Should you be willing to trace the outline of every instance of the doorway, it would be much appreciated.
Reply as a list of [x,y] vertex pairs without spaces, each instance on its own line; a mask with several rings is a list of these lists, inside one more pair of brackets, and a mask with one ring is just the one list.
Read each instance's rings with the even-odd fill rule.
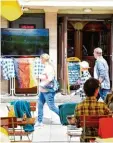
[[[60,71],[58,68],[58,79],[60,79],[64,84],[64,82],[66,83],[67,82],[65,76],[65,68],[64,70],[66,58],[73,57],[78,57],[82,61],[84,60],[88,62],[90,66],[90,68],[89,70],[91,75],[93,76],[93,73],[95,61],[93,54],[93,52],[94,48],[98,47],[102,48],[104,57],[107,61],[110,66],[109,68],[111,69],[110,60],[111,42],[111,20],[107,21],[102,19],[100,20],[91,20],[87,21],[83,20],[79,21],[75,19],[77,18],[70,18],[71,17],[69,14],[69,17],[67,15],[67,21],[60,21],[59,23],[59,19],[63,19],[63,17],[58,18],[58,29],[60,29],[58,32],[58,63],[60,66]],[[65,35],[67,36],[67,40],[66,42],[66,38],[64,38],[64,34]],[[110,69],[110,76],[112,75],[112,71]],[[61,69],[62,67],[62,71],[61,73]],[[66,43],[65,45],[63,44]],[[67,48],[66,46],[67,43]],[[62,79],[63,76],[63,81]],[[66,31],[67,29],[67,33]],[[62,88],[64,88],[63,86]],[[77,24],[74,24],[75,23]],[[62,47],[64,48],[61,48]]]
[[[111,44],[110,38],[111,40],[110,32],[111,32],[110,28],[110,24],[109,27],[103,22],[99,22],[91,21],[93,22],[89,22],[84,26],[83,31],[83,38],[82,42],[84,47],[82,47],[82,60],[85,60],[89,62],[91,69],[90,67],[90,72],[93,77],[93,70],[95,62],[95,60],[93,56],[93,52],[96,47],[100,47],[102,49],[103,53],[103,57],[107,60],[109,66],[110,64],[110,49],[111,45],[110,42]],[[85,50],[83,49],[86,49],[86,53],[84,52]]]
[[[75,29],[77,27],[72,28],[70,25],[71,22],[68,22],[67,28],[68,27],[67,31],[68,35],[67,44],[68,45],[67,50],[67,55],[68,57],[79,56],[77,57],[81,59],[81,61],[85,60],[85,61],[89,62],[90,68],[90,72],[93,77],[93,70],[95,62],[94,55],[93,57],[93,52],[96,47],[98,47],[102,48],[103,52],[103,55],[106,60],[107,60],[108,64],[110,63],[110,50],[111,44],[110,37],[111,33],[110,35],[111,29],[109,24],[109,26],[105,24],[104,24],[103,20],[102,22],[95,21],[87,22],[89,21],[84,22],[88,24],[85,24],[81,21],[78,22],[82,24],[83,24],[83,28],[79,30]],[[80,54],[78,54],[78,51],[80,51]],[[80,32],[79,33],[79,34],[76,33]],[[79,39],[79,41],[76,40]]]

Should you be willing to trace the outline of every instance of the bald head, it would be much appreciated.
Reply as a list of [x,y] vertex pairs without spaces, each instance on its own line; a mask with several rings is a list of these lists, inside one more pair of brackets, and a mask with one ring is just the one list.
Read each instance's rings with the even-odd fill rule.
[[95,48],[94,51],[94,56],[96,59],[102,56],[102,49],[98,47],[99,48]]
[[102,49],[98,47],[99,48],[95,48],[94,51],[100,54],[102,54]]

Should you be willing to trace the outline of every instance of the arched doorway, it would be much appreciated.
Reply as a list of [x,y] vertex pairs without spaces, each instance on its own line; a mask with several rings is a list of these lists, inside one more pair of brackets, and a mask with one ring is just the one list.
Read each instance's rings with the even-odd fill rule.
[[109,26],[102,21],[103,22],[99,22],[93,21],[95,22],[89,22],[84,26],[83,31],[83,38],[82,42],[83,46],[82,53],[82,59],[87,61],[89,62],[91,69],[90,67],[90,72],[92,75],[93,77],[93,69],[95,61],[95,60],[93,56],[93,52],[96,47],[98,47],[102,48],[103,51],[103,55],[104,57],[107,61],[110,66],[110,49],[111,45],[110,38],[110,24]]

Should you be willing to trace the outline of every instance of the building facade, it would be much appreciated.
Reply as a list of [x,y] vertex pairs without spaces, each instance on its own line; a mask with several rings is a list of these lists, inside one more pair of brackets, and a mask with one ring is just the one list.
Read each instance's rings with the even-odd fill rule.
[[[49,29],[49,53],[55,67],[56,72],[58,80],[61,84],[61,89],[64,94],[68,93],[67,92],[67,57],[77,57],[81,60],[85,60],[88,61],[91,67],[90,71],[93,77],[93,68],[94,64],[93,49],[97,47],[101,47],[104,51],[103,55],[109,63],[110,71],[110,77],[112,84],[112,90],[113,88],[113,33],[113,1],[103,1],[99,0],[93,1],[94,0],[89,1],[89,0],[82,1],[82,0],[78,1],[78,0],[74,1],[74,0],[70,1],[56,0],[52,1],[48,0],[42,1],[44,0],[28,0],[30,1],[20,0],[20,5],[27,9],[22,16],[18,19],[14,21],[10,22],[2,17],[1,20],[1,28],[19,28],[19,24],[34,24],[38,28],[45,29],[43,28]],[[5,82],[5,85],[7,89],[6,80],[1,82]]]

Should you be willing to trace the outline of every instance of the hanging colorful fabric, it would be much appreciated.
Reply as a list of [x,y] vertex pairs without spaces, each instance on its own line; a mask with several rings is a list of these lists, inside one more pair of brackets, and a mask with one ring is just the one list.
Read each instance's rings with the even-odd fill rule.
[[17,0],[11,0],[13,1],[9,0],[1,0],[1,15],[5,18],[10,21],[13,21],[19,18],[23,13],[23,12]]

